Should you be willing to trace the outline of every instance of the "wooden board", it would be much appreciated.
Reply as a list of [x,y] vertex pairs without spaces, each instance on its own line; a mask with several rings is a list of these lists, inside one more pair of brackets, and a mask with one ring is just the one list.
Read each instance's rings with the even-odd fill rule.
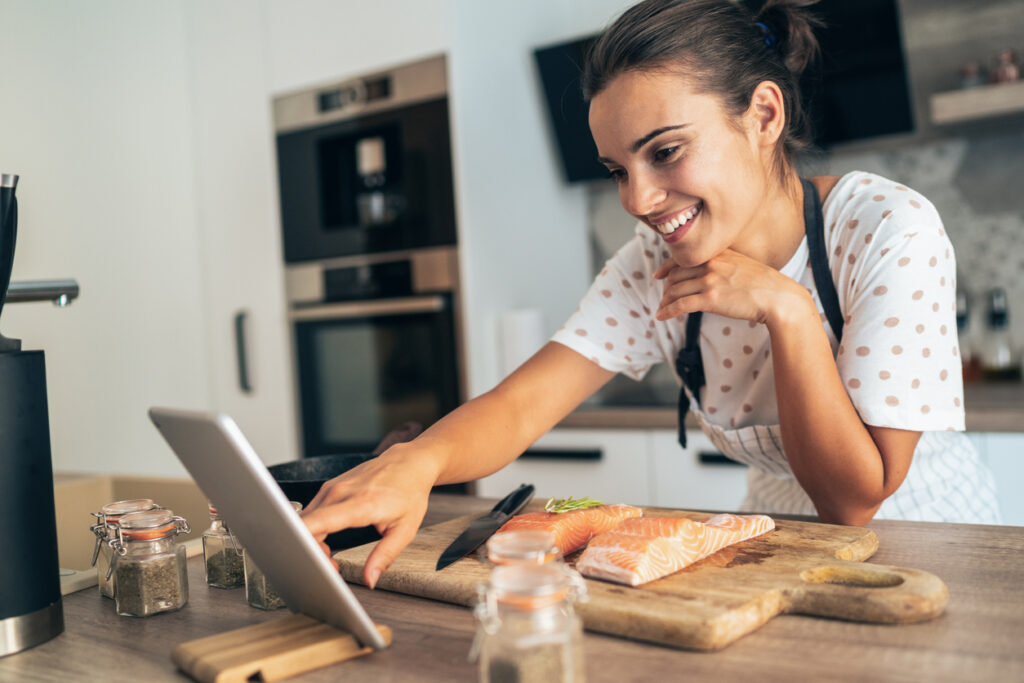
[[[174,648],[171,658],[175,665],[194,679],[203,683],[244,683],[248,681],[277,681],[373,652],[371,648],[362,646],[351,634],[301,614],[289,616],[182,643]],[[378,630],[387,643],[391,643],[392,634],[389,627],[378,625]]]
[[[878,549],[878,537],[869,529],[776,519],[776,530],[729,547],[675,574],[636,588],[587,579],[590,601],[577,607],[588,630],[690,649],[715,650],[754,630],[779,613],[795,613],[867,622],[899,624],[930,619],[942,613],[949,597],[945,584],[935,575],[911,569],[861,563]],[[479,514],[424,528],[378,581],[377,588],[468,606],[476,604],[476,585],[487,581],[490,569],[480,550],[439,572],[434,570],[440,553]],[[345,580],[362,584],[362,567],[374,544],[335,553]],[[644,515],[681,516],[703,521],[709,514],[644,507]],[[529,509],[541,508],[533,502]]]

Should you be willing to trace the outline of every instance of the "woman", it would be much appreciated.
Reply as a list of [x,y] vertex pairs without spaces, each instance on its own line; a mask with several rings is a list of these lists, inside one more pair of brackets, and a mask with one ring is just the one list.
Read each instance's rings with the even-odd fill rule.
[[335,529],[372,524],[384,535],[363,569],[370,587],[414,535],[425,513],[430,486],[484,477],[507,464],[619,371],[639,379],[655,362],[674,362],[684,386],[679,416],[692,408],[703,430],[727,456],[750,464],[750,488],[743,510],[815,514],[825,522],[864,525],[875,516],[980,522],[997,522],[993,483],[964,434],[961,374],[954,320],[955,268],[951,246],[932,204],[905,186],[864,172],[801,181],[793,165],[807,128],[797,86],[798,76],[817,50],[806,0],[769,0],[757,15],[730,0],[647,0],[626,11],[597,42],[584,69],[584,93],[590,101],[590,125],[601,159],[617,183],[623,207],[639,221],[635,237],[610,260],[575,313],[549,343],[497,387],[454,411],[418,437],[326,485],[306,510],[305,523],[318,538]]

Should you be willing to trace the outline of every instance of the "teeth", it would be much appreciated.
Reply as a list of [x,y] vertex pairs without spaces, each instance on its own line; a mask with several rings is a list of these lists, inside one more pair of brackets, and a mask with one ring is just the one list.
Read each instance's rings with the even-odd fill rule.
[[684,225],[700,212],[700,206],[698,205],[670,221],[660,224],[654,226],[659,232],[665,235],[670,234],[683,225]]

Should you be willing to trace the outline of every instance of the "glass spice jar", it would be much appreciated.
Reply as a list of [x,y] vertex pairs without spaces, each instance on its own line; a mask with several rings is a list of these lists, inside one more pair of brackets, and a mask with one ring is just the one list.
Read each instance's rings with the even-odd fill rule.
[[488,584],[481,589],[481,598],[475,610],[479,626],[474,649],[478,652],[479,680],[483,683],[579,683],[585,680],[582,645],[582,624],[575,612],[576,592],[568,573],[552,563],[536,565],[517,564],[500,566],[493,570]]
[[240,587],[245,584],[245,574],[243,564],[243,549],[237,538],[224,523],[213,504],[209,502],[208,507],[212,525],[203,533],[202,538],[207,585],[224,589]]
[[90,528],[97,537],[91,564],[97,568],[97,576],[100,595],[114,599],[113,579],[110,569],[112,550],[111,543],[116,537],[120,519],[123,515],[135,512],[145,511],[160,508],[150,499],[132,499],[113,502],[103,506],[99,512],[90,513],[99,521]]
[[542,564],[560,559],[560,552],[555,543],[555,538],[550,532],[541,530],[522,530],[499,533],[494,535],[486,542],[487,559],[492,565],[497,566],[516,564]]
[[149,616],[160,612],[178,610],[188,602],[188,584],[185,545],[175,543],[175,537],[180,533],[188,533],[190,528],[186,520],[166,508],[127,514],[122,517],[113,545],[114,553],[112,564],[116,613],[122,616]]
[[[250,606],[266,610],[274,610],[285,606],[285,602],[269,582],[263,573],[243,548],[243,560],[246,594],[247,601]],[[302,504],[295,501],[289,501],[297,513],[302,510]]]

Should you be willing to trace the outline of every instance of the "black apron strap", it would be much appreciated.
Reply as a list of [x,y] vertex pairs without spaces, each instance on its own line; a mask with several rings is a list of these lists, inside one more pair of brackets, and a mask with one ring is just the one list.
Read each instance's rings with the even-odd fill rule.
[[[825,245],[824,220],[819,196],[815,187],[810,181],[802,179],[804,194],[804,221],[813,278],[827,319],[837,339],[841,340],[844,323],[837,292],[832,277]],[[689,391],[699,403],[699,391],[706,383],[699,343],[699,335],[702,313],[698,311],[687,316],[685,344],[676,357],[676,369],[686,389],[681,388],[678,406],[678,440],[682,448],[686,447],[685,419],[691,403],[685,389]]]
[[807,180],[802,180],[804,192],[804,217],[809,256],[814,282],[827,319],[837,340],[841,340],[844,322],[837,293],[830,268],[825,242],[823,214],[818,193],[813,183]]
[[[689,389],[695,400],[699,402],[699,392],[705,383],[705,379],[701,353],[699,346],[699,333],[702,316],[702,312],[698,311],[687,315],[685,346],[680,350],[675,361],[677,373],[681,378],[686,389]],[[686,440],[685,419],[690,406],[690,402],[685,389],[681,387],[678,405],[678,439],[681,446],[686,448]]]

